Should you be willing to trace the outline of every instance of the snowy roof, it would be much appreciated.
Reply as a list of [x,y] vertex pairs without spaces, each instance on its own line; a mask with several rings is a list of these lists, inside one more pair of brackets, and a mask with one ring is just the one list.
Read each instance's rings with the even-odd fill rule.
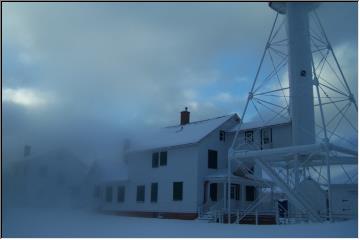
[[[244,130],[260,128],[265,127],[278,125],[287,124],[291,123],[291,120],[287,119],[282,119],[278,118],[268,122],[258,121],[245,122],[241,124],[240,130]],[[237,130],[238,124],[228,131],[230,132],[234,132]]]
[[71,151],[64,148],[58,148],[47,152],[34,155],[32,155],[23,160],[22,160],[24,164],[29,165],[35,166],[38,165],[45,165],[43,164],[50,166],[54,168],[63,168],[68,167],[74,169],[74,168],[79,169],[87,169],[87,165],[83,162],[82,162],[78,156]]
[[236,116],[237,118],[237,114],[232,114],[209,119],[193,122],[183,125],[179,125],[162,128],[154,130],[150,130],[140,135],[133,137],[130,141],[130,145],[129,150],[130,152],[146,150],[169,147],[188,144],[193,144],[198,142],[224,123],[230,119]]

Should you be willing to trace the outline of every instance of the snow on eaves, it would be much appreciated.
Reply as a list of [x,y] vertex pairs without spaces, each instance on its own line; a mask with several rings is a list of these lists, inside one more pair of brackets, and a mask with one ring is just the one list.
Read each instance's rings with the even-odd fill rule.
[[[278,118],[264,123],[263,121],[257,121],[245,122],[241,124],[240,130],[244,130],[260,128],[265,127],[279,125],[286,124],[290,124],[291,122],[291,120],[282,118]],[[237,130],[238,124],[231,129],[227,132],[236,132]]]
[[148,131],[130,139],[130,146],[128,150],[130,152],[134,152],[162,148],[170,147],[189,144],[193,144],[198,142],[224,123],[233,117],[237,116],[236,114],[228,115],[195,122],[190,122],[189,124],[172,126]]

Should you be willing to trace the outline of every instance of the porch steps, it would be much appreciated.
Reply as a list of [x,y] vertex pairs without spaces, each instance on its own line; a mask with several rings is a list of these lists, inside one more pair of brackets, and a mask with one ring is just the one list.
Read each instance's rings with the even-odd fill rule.
[[[258,224],[261,225],[267,225],[276,224],[276,216],[270,215],[259,215],[258,218]],[[239,224],[256,224],[256,216],[254,215],[247,215],[241,220],[240,220]]]
[[207,212],[202,215],[198,217],[198,221],[199,220],[210,222],[214,222],[215,221],[214,216],[214,214],[213,213],[209,211],[210,212]]
[[[258,224],[261,225],[269,225],[276,224],[276,216],[274,215],[260,215],[262,214],[258,215]],[[245,215],[247,216],[243,217],[239,223],[240,224],[256,224],[256,216],[254,215]],[[202,215],[203,216],[198,217],[198,220],[209,222],[215,222],[215,220],[214,216],[212,212],[208,212]],[[236,215],[232,215],[231,218],[231,223],[235,223],[236,221]],[[227,216],[228,215],[224,214],[224,223],[227,223]]]
[[[272,215],[258,215],[258,225],[271,225],[276,224],[276,216]],[[256,216],[254,215],[247,215],[238,223],[241,224],[250,224],[255,225],[256,223]],[[231,223],[236,223],[236,215],[232,215],[231,218]],[[225,213],[224,219],[224,223],[227,223],[227,216]]]

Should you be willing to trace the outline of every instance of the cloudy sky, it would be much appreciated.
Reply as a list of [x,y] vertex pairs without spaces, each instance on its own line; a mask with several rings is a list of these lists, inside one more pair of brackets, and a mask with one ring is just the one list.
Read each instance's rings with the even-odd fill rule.
[[[191,121],[242,111],[246,97],[255,74],[275,13],[264,3],[3,3],[3,52],[2,101],[4,149],[10,159],[21,151],[24,144],[31,144],[38,151],[57,145],[84,146],[119,144],[122,133],[145,127],[156,127],[176,124],[179,120],[179,112],[187,105],[191,112]],[[333,47],[339,54],[345,73],[353,83],[357,83],[357,3],[322,3],[318,11]]]

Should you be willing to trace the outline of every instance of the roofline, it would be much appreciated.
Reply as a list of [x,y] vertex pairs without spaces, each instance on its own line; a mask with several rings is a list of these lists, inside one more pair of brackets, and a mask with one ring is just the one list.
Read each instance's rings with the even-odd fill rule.
[[197,143],[199,143],[204,139],[211,134],[221,126],[227,122],[235,116],[239,118],[240,120],[240,117],[236,114],[238,113],[233,113],[235,114],[228,115],[226,116],[231,116],[231,118],[230,118],[224,122],[216,128],[214,129],[205,136],[198,141]]
[[[206,119],[202,120],[195,121],[187,123],[186,125],[195,124],[211,120],[213,120],[226,117],[234,115],[237,115],[237,113],[232,113],[234,114],[229,114],[216,117]],[[175,125],[164,127],[165,128],[169,128],[182,126],[184,125],[178,124],[180,125]]]
[[124,153],[126,154],[137,153],[150,151],[161,150],[165,150],[177,148],[183,148],[193,146],[198,144],[200,142],[195,142],[191,143],[181,144],[167,146],[151,148],[142,149],[136,150],[131,150]]
[[[46,157],[48,156],[53,156],[53,154],[62,153],[66,153],[73,157],[81,164],[83,168],[89,168],[90,166],[91,165],[88,166],[85,162],[81,160],[81,156],[80,158],[77,153],[74,152],[74,151],[67,148],[57,148],[49,150],[48,150],[45,152],[36,153],[32,155],[30,155],[26,157],[22,157],[22,159],[18,160],[16,160],[17,163],[32,164],[35,162],[42,162],[37,160],[41,159],[44,158],[50,159]],[[52,161],[46,160],[42,161],[45,162],[50,162]]]
[[[259,129],[267,127],[278,126],[291,124],[292,122],[290,119],[288,122],[278,123],[266,125],[261,126],[257,127],[251,127],[247,128],[239,129],[239,131],[250,130],[255,129]],[[231,133],[236,132],[236,130],[232,131],[227,131],[225,132]]]
[[[168,146],[152,148],[143,149],[139,150],[128,151],[124,154],[127,154],[143,152],[154,150],[161,150],[175,148],[184,148],[189,146],[193,146],[199,144],[200,142],[211,134],[226,122],[230,120],[232,117],[237,116],[240,120],[240,118],[237,113],[233,113],[235,114],[230,114],[219,117],[212,118],[210,119],[193,122],[194,123],[202,122],[205,121],[212,120],[225,117],[231,117],[215,128],[206,135],[196,142],[188,143],[184,144],[180,144]],[[182,126],[180,125],[176,125],[178,126],[174,126],[166,127],[166,128]],[[189,124],[191,124],[190,122]]]

